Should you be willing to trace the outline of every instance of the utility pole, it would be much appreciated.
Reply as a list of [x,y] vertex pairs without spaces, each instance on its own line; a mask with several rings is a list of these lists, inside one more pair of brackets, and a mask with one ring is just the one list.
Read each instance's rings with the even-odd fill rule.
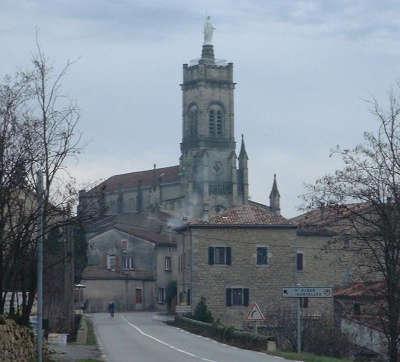
[[38,230],[37,253],[37,362],[43,362],[43,327],[42,323],[43,319],[43,211],[44,213],[43,206],[44,199],[43,196],[43,175],[41,169],[37,173],[37,194],[39,210],[38,219]]
[[301,304],[302,298],[299,297],[297,301],[297,353],[301,353]]

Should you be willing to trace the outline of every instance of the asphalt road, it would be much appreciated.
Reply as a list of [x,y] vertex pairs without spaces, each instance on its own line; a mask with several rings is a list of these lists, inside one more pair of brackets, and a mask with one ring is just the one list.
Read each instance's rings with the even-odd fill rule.
[[223,344],[204,337],[198,336],[177,328],[169,326],[156,319],[156,315],[149,312],[117,313],[113,320],[108,314],[100,313],[91,315],[99,342],[108,362],[194,362],[198,361],[213,362],[285,362],[283,358],[271,356],[263,353],[245,350]]

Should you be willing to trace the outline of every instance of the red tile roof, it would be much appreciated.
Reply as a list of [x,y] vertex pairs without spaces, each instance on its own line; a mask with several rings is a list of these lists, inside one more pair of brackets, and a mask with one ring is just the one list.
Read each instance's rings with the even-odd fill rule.
[[360,282],[354,283],[350,286],[345,288],[337,289],[334,293],[334,297],[356,298],[369,297],[383,297],[384,289],[385,288],[384,281],[376,281],[374,282],[370,282],[368,283],[364,282]]
[[242,206],[233,207],[220,214],[210,217],[209,221],[195,221],[190,224],[227,225],[252,225],[289,226],[295,226],[291,222],[282,216],[274,214],[268,207],[252,204],[240,205]]
[[327,206],[312,210],[309,211],[290,219],[290,221],[297,225],[301,231],[311,231],[324,233],[325,232],[331,232],[335,233],[339,232],[343,233],[351,229],[352,223],[351,221],[356,218],[357,215],[366,212],[367,208],[367,204],[355,203],[355,204]]
[[111,191],[115,191],[119,189],[124,189],[137,187],[141,183],[142,186],[146,186],[150,185],[154,182],[157,182],[160,178],[163,183],[175,182],[179,180],[179,166],[173,166],[169,167],[159,168],[154,169],[111,176],[111,177],[104,181],[95,188],[96,189],[103,187],[105,187],[105,191],[109,192]]
[[169,235],[159,233],[148,229],[137,227],[132,226],[124,224],[115,224],[113,227],[118,230],[148,241],[155,243],[156,245],[165,246],[176,246],[176,241],[171,237],[170,239]]

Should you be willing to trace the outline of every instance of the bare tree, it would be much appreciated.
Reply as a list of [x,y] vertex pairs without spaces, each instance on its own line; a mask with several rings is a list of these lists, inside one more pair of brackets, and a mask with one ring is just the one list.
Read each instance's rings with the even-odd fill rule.
[[18,74],[13,78],[7,76],[0,86],[0,295],[0,313],[4,312],[4,304],[8,290],[18,288],[22,293],[22,321],[27,322],[33,304],[36,287],[36,240],[38,236],[37,217],[40,206],[37,201],[35,176],[38,169],[43,171],[45,188],[43,205],[44,213],[44,238],[49,238],[50,231],[69,222],[72,205],[76,200],[77,194],[74,188],[74,184],[66,169],[66,161],[79,153],[80,136],[77,132],[77,124],[79,117],[79,111],[75,104],[62,94],[62,81],[71,64],[69,61],[61,71],[57,72],[52,68],[37,42],[37,50],[32,60],[32,69],[28,72]]
[[358,255],[360,275],[364,281],[382,279],[384,287],[383,293],[385,302],[376,306],[376,317],[380,322],[388,343],[388,355],[391,362],[398,361],[400,309],[400,124],[400,114],[399,93],[391,91],[388,106],[383,109],[375,99],[371,100],[372,111],[378,123],[377,132],[365,132],[364,142],[352,149],[336,148],[332,153],[343,160],[344,166],[333,174],[324,176],[316,181],[314,185],[309,185],[304,196],[309,209],[319,208],[329,214],[332,222],[332,215],[346,237],[352,239],[355,245],[353,249]]

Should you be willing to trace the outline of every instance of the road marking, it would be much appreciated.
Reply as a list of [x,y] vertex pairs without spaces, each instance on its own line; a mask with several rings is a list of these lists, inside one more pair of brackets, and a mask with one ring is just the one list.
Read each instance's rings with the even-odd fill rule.
[[157,338],[151,335],[146,333],[141,329],[137,326],[129,321],[124,315],[123,317],[129,325],[142,335],[151,339],[171,349],[176,351],[194,358],[197,358],[203,361],[208,362],[218,362],[216,361],[205,358],[199,356],[179,348],[169,344],[168,343]]

